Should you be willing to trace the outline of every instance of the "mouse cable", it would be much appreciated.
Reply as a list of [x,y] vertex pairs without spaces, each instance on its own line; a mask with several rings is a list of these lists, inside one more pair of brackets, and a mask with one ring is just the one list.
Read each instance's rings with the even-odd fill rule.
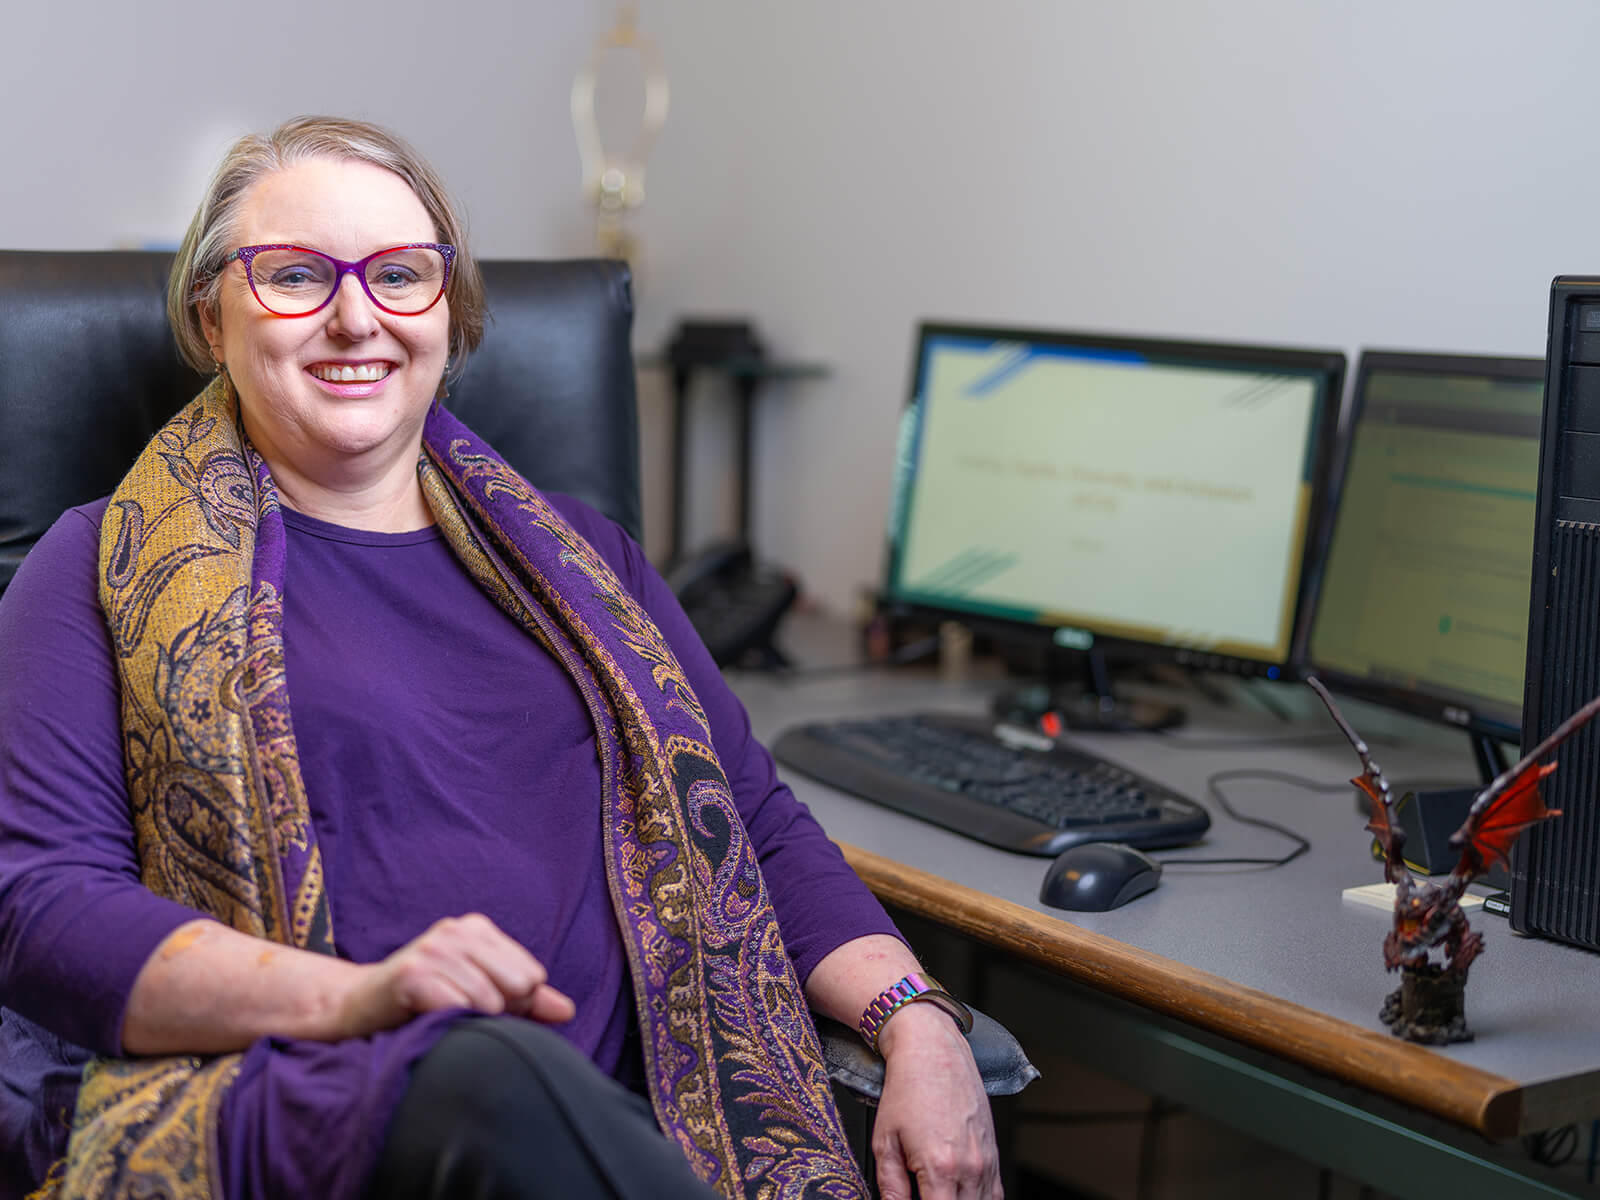
[[1265,769],[1244,768],[1217,772],[1206,780],[1207,791],[1230,818],[1237,822],[1267,829],[1296,843],[1295,847],[1286,854],[1277,858],[1251,857],[1225,858],[1165,858],[1158,860],[1164,865],[1255,865],[1275,867],[1285,865],[1309,851],[1312,845],[1307,838],[1283,825],[1263,818],[1245,815],[1235,809],[1219,785],[1224,782],[1248,779],[1277,782],[1320,793],[1347,792],[1349,783],[1325,784],[1288,773]]
[[1325,733],[1311,733],[1283,736],[1208,737],[1187,737],[1172,730],[1153,731],[1169,746],[1186,750],[1206,750],[1263,749],[1323,745],[1348,745],[1347,739],[1336,730]]

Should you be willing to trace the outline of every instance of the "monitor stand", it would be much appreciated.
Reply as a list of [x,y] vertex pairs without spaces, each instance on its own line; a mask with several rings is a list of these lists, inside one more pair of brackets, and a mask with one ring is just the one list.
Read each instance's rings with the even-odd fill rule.
[[1003,720],[1052,733],[1064,730],[1079,732],[1152,732],[1182,725],[1187,713],[1181,706],[1145,700],[1118,699],[1111,685],[1110,672],[1102,651],[1093,648],[1082,655],[1087,679],[1069,681],[1053,678],[1054,672],[1048,672],[1046,680],[1009,689],[996,697],[992,712]]
[[1472,741],[1474,756],[1482,782],[1481,786],[1486,786],[1512,765],[1507,761],[1502,740],[1488,734],[1473,732],[1468,734]]

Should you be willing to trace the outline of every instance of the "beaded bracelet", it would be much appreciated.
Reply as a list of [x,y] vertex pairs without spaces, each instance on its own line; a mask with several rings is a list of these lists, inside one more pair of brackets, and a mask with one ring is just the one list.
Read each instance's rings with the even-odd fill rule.
[[935,1003],[952,1017],[965,1035],[972,1029],[972,1017],[969,1009],[927,974],[912,972],[883,991],[866,1006],[858,1024],[860,1035],[874,1053],[879,1053],[879,1039],[884,1025],[890,1016],[908,1003],[923,1001]]

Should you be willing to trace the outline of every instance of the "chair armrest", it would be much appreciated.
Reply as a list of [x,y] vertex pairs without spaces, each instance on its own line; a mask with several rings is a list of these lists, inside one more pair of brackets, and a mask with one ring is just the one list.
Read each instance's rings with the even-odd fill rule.
[[[971,1008],[973,1027],[967,1038],[975,1059],[987,1094],[992,1097],[1019,1093],[1040,1074],[1028,1059],[1020,1044],[1006,1028],[977,1009]],[[884,1075],[884,1060],[865,1045],[857,1031],[839,1022],[814,1014],[830,1080],[869,1100],[875,1101],[881,1094]]]

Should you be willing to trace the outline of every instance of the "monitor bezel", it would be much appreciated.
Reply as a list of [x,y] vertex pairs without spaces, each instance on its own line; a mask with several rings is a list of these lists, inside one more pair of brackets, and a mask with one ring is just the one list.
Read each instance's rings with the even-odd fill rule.
[[[1362,349],[1354,372],[1348,416],[1340,436],[1338,462],[1308,579],[1314,589],[1307,613],[1301,674],[1314,674],[1335,692],[1463,730],[1513,742],[1521,738],[1522,704],[1511,710],[1482,704],[1475,698],[1438,689],[1423,690],[1388,685],[1316,662],[1311,653],[1311,632],[1321,600],[1321,589],[1353,454],[1355,435],[1365,407],[1368,381],[1374,372],[1477,376],[1505,380],[1545,383],[1546,373],[1544,358],[1386,349]],[[1526,698],[1527,679],[1522,687]]]
[[[893,509],[885,526],[885,544],[880,581],[880,599],[892,613],[922,622],[958,621],[979,633],[1024,645],[1031,642],[1070,652],[1086,647],[1065,647],[1053,637],[1057,628],[1086,629],[1092,634],[1092,649],[1114,659],[1173,662],[1198,669],[1271,678],[1291,678],[1308,630],[1309,572],[1334,458],[1347,359],[1338,349],[1148,337],[1092,331],[999,326],[931,319],[918,322],[912,342],[910,385],[902,416],[915,405],[922,392],[927,343],[934,338],[1015,341],[1131,353],[1207,365],[1253,368],[1284,368],[1319,376],[1322,389],[1311,467],[1312,492],[1300,550],[1300,567],[1286,653],[1280,658],[1213,653],[1210,648],[1136,639],[1094,630],[1091,625],[1065,627],[1017,620],[897,597],[892,590],[896,549]],[[898,461],[890,499],[891,506],[899,504],[900,486]]]

